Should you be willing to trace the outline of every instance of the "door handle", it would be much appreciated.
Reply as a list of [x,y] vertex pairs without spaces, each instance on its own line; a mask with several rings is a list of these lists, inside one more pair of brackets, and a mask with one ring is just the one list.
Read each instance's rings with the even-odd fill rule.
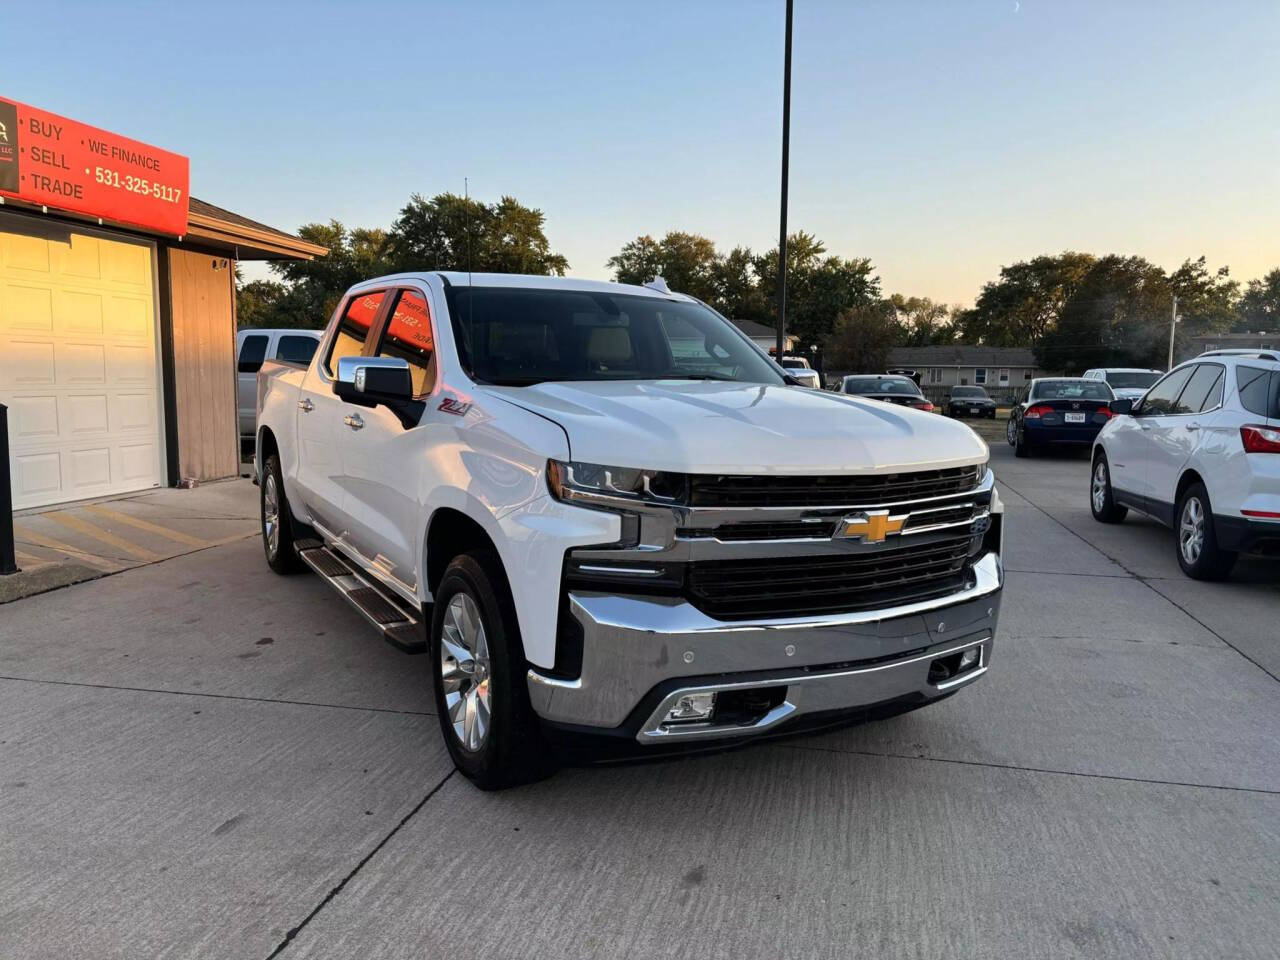
[[1191,423],[1186,425],[1186,429],[1189,431],[1198,431],[1200,428],[1198,424]]
[[364,422],[362,418],[357,414],[354,414],[345,416],[343,422],[353,430],[358,430],[363,428]]
[[314,403],[308,398],[300,400],[297,405],[303,412],[311,412],[314,408]]

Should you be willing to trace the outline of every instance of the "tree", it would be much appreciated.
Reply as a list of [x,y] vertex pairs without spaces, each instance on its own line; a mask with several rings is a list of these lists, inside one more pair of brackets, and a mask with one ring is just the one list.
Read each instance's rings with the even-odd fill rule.
[[854,306],[843,310],[835,321],[833,333],[826,346],[825,355],[826,364],[829,369],[862,372],[879,372],[887,369],[890,350],[897,344],[901,331],[895,308],[890,301],[884,300]]
[[394,271],[441,270],[563,275],[569,266],[565,256],[551,252],[544,230],[545,217],[542,211],[522,205],[512,197],[505,196],[495,205],[449,193],[444,193],[428,199],[414,193],[386,235],[385,254]]
[[1168,328],[1171,315],[1173,288],[1163,270],[1140,257],[1109,255],[1097,260],[1075,287],[1057,322],[1034,347],[1038,364],[1047,370],[1074,373],[1093,366],[1163,367],[1166,361]]
[[900,345],[915,347],[951,342],[954,336],[954,329],[951,324],[952,311],[944,304],[937,303],[926,297],[906,297],[900,294],[894,294],[888,299],[895,311],[899,324],[903,328]]
[[718,257],[712,269],[713,280],[716,292],[713,305],[727,317],[734,319],[744,319],[767,324],[770,318],[770,307],[758,285],[754,270],[754,256],[750,248],[738,246],[732,249],[728,254]]
[[1057,324],[1065,305],[1086,274],[1096,264],[1096,258],[1089,254],[1067,251],[1055,256],[1044,255],[1003,267],[997,280],[986,283],[972,309],[962,312],[956,319],[961,338],[965,342],[999,346],[1033,347]]
[[[1224,266],[1212,273],[1207,269],[1205,256],[1193,261],[1188,259],[1169,276],[1169,285],[1178,298],[1178,312],[1182,320],[1176,331],[1178,344],[1185,347],[1190,337],[1206,334],[1227,332],[1238,320],[1239,283],[1230,278],[1228,267]],[[1165,361],[1167,363],[1167,343]]]
[[1249,281],[1245,291],[1238,304],[1239,315],[1235,328],[1235,332],[1271,332],[1280,331],[1280,268],[1272,270],[1262,278]]
[[238,328],[257,328],[275,326],[275,319],[281,302],[290,291],[284,284],[271,280],[257,280],[246,283],[241,282],[237,271],[236,319]]
[[717,269],[722,259],[717,253],[713,241],[701,235],[671,230],[659,242],[647,235],[641,236],[623,246],[619,253],[608,260],[605,265],[612,268],[617,282],[642,285],[660,275],[672,290],[688,294],[715,305],[721,303]]
[[[838,317],[855,307],[869,306],[880,300],[880,283],[869,258],[846,259],[833,255],[825,256],[825,246],[811,234],[799,232],[788,238],[787,313],[787,333],[795,335],[801,343],[825,345],[834,334]],[[754,266],[759,294],[769,310],[763,322],[777,324],[778,250],[755,256]]]

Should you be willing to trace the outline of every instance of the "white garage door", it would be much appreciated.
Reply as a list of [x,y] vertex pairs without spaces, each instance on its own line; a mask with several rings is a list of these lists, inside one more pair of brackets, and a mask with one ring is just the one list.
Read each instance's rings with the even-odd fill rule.
[[27,217],[0,214],[0,401],[9,406],[10,469],[15,509],[138,490],[163,484],[164,469],[152,246]]

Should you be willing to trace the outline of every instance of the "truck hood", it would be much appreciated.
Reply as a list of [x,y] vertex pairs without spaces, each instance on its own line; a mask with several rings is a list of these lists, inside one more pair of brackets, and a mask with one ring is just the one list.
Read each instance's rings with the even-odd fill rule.
[[968,427],[934,414],[809,388],[711,381],[554,381],[528,387],[482,387],[486,392],[556,422],[566,431],[574,461],[692,473],[773,474],[824,474],[894,472],[908,468],[941,468],[985,462],[989,454],[985,443]]

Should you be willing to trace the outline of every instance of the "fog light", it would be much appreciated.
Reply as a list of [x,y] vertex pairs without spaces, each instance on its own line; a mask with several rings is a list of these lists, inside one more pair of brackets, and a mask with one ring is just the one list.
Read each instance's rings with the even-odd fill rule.
[[962,652],[959,663],[959,670],[962,671],[978,665],[980,653],[980,647],[974,647]]
[[663,723],[682,723],[704,721],[710,718],[715,706],[716,694],[712,691],[682,695],[668,712]]

